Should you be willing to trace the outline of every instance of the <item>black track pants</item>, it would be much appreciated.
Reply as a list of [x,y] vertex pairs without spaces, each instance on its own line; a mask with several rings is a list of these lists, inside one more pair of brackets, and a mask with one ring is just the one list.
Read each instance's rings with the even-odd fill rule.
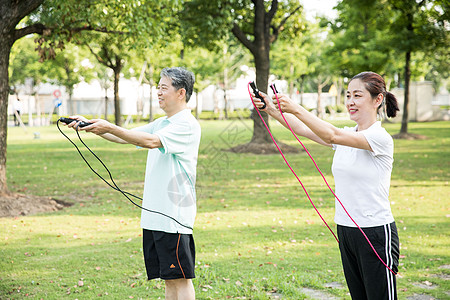
[[[378,258],[359,229],[354,227],[349,227],[338,225],[337,230],[339,241],[339,245],[344,272],[347,283],[352,299],[359,300],[396,300],[397,296],[395,275],[388,269],[383,264]],[[397,230],[395,222],[381,226],[362,228],[362,229],[372,244],[380,257],[396,274],[398,270],[399,248],[399,242]]]

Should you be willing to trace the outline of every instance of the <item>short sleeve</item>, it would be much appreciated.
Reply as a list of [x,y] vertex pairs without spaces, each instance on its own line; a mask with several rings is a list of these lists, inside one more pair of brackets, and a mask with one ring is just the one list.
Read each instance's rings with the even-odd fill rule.
[[159,137],[162,144],[164,148],[160,148],[160,151],[166,154],[179,154],[185,152],[191,140],[193,135],[193,131],[191,125],[187,122],[182,122],[180,123],[172,123],[159,130],[153,133]]
[[366,130],[362,132],[369,144],[373,152],[372,151],[373,156],[386,155],[393,156],[393,140],[391,136],[387,133],[385,129],[381,128],[377,130]]

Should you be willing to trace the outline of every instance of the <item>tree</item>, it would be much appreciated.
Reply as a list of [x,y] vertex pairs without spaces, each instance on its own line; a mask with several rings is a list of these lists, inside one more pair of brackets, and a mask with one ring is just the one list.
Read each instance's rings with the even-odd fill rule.
[[424,0],[411,2],[407,0],[388,0],[394,12],[394,17],[390,29],[392,40],[391,44],[395,47],[396,52],[404,56],[404,104],[401,127],[399,134],[393,136],[399,138],[407,138],[414,135],[408,133],[408,118],[409,96],[409,89],[411,74],[411,57],[414,52],[420,52],[430,54],[430,55],[442,49],[447,49],[447,54],[450,46],[446,26],[448,26],[449,14],[449,6],[448,1],[430,1]]
[[314,25],[305,20],[302,19],[302,29],[291,35],[287,35],[276,43],[271,54],[271,73],[288,82],[288,92],[292,97],[294,92],[295,86],[299,85],[302,91],[303,78],[312,71],[309,62],[309,57],[313,54],[316,49],[316,39],[318,36],[312,32],[311,27]]
[[126,51],[121,43],[110,37],[100,37],[99,40],[100,40],[98,45],[94,46],[87,45],[92,53],[99,63],[112,70],[113,72],[114,101],[114,108],[115,124],[122,127],[123,120],[121,112],[120,100],[119,95],[119,83],[121,72],[126,63],[126,62],[129,57]]
[[[44,64],[38,61],[39,57],[38,53],[34,50],[35,46],[33,37],[29,36],[20,40],[14,44],[12,48],[9,69],[10,78],[9,81],[10,89],[11,93],[15,93],[17,98],[23,93],[27,95],[27,99],[23,98],[19,98],[24,102],[28,100],[29,107],[31,107],[31,95],[35,95],[35,102],[37,114],[38,114],[37,125],[40,125],[41,115],[39,96],[37,92],[40,83],[45,81],[45,77],[52,69],[49,64]],[[29,113],[28,125],[33,126],[33,120]]]
[[39,57],[34,49],[35,47],[32,36],[28,38],[24,38],[15,43],[11,51],[11,55],[9,69],[10,78],[9,79],[10,91],[18,97],[21,92],[24,92],[29,95],[34,94],[34,88],[43,78],[42,74],[46,74],[49,68],[38,61]]
[[42,78],[42,74],[45,73],[42,63],[38,62],[39,57],[34,49],[35,47],[34,42],[32,37],[22,39],[15,43],[11,50],[10,62],[9,67],[9,85],[16,91],[18,90],[18,86],[24,84],[27,78],[31,78],[34,82],[38,81]]
[[300,89],[303,94],[303,85],[305,77],[308,76],[309,81],[313,83],[317,92],[317,115],[322,118],[323,110],[321,103],[321,96],[323,88],[330,82],[332,73],[326,50],[330,47],[328,40],[324,35],[326,32],[319,25],[319,23],[310,23],[305,20],[303,23],[305,28],[301,33],[294,36],[289,40],[280,41],[275,48],[276,50],[274,56],[275,61],[280,64],[275,69],[275,73],[290,82],[290,92],[292,95],[294,83],[300,84]]
[[237,79],[242,73],[240,67],[249,62],[249,56],[239,43],[228,38],[227,41],[221,44],[222,49],[215,51],[211,51],[207,49],[199,47],[192,47],[186,48],[185,57],[182,63],[186,65],[189,69],[193,71],[196,77],[195,92],[201,91],[208,86],[213,84],[215,88],[220,86],[223,90],[224,100],[224,115],[219,110],[217,98],[214,95],[215,101],[215,106],[214,111],[219,113],[219,118],[228,118],[228,107],[227,90],[232,86],[230,82]]
[[[40,56],[44,59],[53,58],[56,54],[56,49],[63,49],[66,42],[71,41],[81,33],[87,31],[93,31],[105,33],[128,34],[139,38],[132,43],[133,47],[150,45],[164,36],[167,29],[164,17],[173,13],[179,3],[178,1],[160,0],[129,0],[125,1],[107,0],[68,0],[64,1],[52,0],[24,0],[18,1],[0,0],[0,196],[9,194],[6,179],[6,161],[7,111],[9,87],[8,68],[11,49],[15,42],[26,35],[35,33],[40,35],[38,50]],[[33,17],[26,19],[26,23],[17,28],[24,18],[29,15]]]
[[[181,19],[187,25],[183,26],[186,42],[203,45],[212,48],[219,44],[213,42],[221,41],[231,32],[239,42],[243,44],[252,54],[256,70],[256,83],[261,91],[267,92],[270,69],[270,50],[273,43],[278,39],[279,35],[284,29],[285,22],[293,16],[297,16],[302,7],[295,1],[286,1],[280,2],[276,0],[268,1],[261,0],[245,1],[224,1],[194,0],[186,3]],[[246,147],[250,151],[257,151],[258,145],[272,143],[270,137],[258,116],[253,109],[252,117],[254,125],[251,143],[255,148]],[[267,113],[262,113],[264,119],[268,124],[268,117]]]
[[331,28],[330,36],[333,46],[327,48],[326,57],[333,57],[329,61],[332,69],[337,70],[344,77],[350,78],[363,71],[371,71],[383,74],[386,68],[393,60],[392,49],[391,45],[387,41],[389,20],[392,16],[391,11],[385,7],[382,1],[343,0],[337,4],[336,8],[339,13],[338,17],[333,21],[329,23]]
[[64,51],[56,56],[54,60],[48,60],[42,63],[49,65],[48,71],[45,74],[45,78],[49,81],[65,87],[69,96],[68,101],[69,115],[73,115],[76,114],[76,110],[74,106],[72,98],[75,85],[83,81],[89,82],[93,79],[95,75],[92,64],[85,58],[88,57],[88,52],[80,46],[70,44],[65,46]]
[[223,50],[222,55],[220,59],[220,64],[219,64],[221,68],[219,74],[219,85],[222,87],[224,100],[224,118],[228,120],[228,109],[229,109],[227,93],[231,86],[231,82],[235,81],[239,76],[243,74],[241,67],[244,65],[249,65],[250,61],[249,54],[243,48],[241,44],[235,43],[229,39],[227,40],[230,41],[223,44]]
[[10,53],[12,47],[15,41],[31,33],[38,31],[43,32],[43,26],[26,27],[17,30],[16,27],[23,18],[29,14],[40,5],[42,4],[43,0],[14,1],[2,0],[0,2],[0,197],[9,194],[7,187],[6,176],[6,159],[7,117],[7,110],[9,89],[8,72]]
[[104,97],[102,98],[104,102],[104,119],[108,121],[108,91],[111,87],[112,84],[111,79],[113,76],[113,74],[112,70],[94,60],[95,67],[94,68],[94,76],[98,81],[100,86],[104,93]]
[[[430,60],[430,56],[426,55],[425,60],[426,58],[425,80],[432,81],[435,91],[439,91],[442,85],[445,84],[445,81],[449,82],[450,76],[450,60],[448,59],[449,55],[448,49],[439,48],[434,52],[434,56]],[[447,90],[450,91],[450,84],[447,84]],[[450,34],[449,36],[446,38],[450,38]],[[446,42],[449,44],[450,46],[450,42]]]
[[[74,85],[84,80],[89,81],[93,76],[92,68],[83,63],[84,57],[89,52],[83,51],[77,46],[71,45],[67,45],[65,51],[57,56],[54,60],[47,60],[40,62],[38,53],[35,51],[34,34],[22,39],[15,43],[12,49],[9,70],[10,77],[9,78],[10,85],[17,95],[19,92],[19,87],[24,86],[26,82],[32,83],[31,89],[24,92],[34,93],[36,98],[37,106],[39,100],[37,92],[33,87],[38,87],[39,83],[44,82],[50,82],[55,84],[64,86],[69,96],[69,113],[73,114],[74,111],[71,99],[72,97]],[[33,125],[30,118],[29,126]]]
[[[371,1],[343,0],[337,6],[340,15],[332,25],[333,32],[332,39],[334,46],[329,50],[338,54],[334,60],[335,64],[334,68],[341,68],[343,76],[350,77],[359,72],[370,70],[392,78],[395,72],[404,81],[404,103],[401,130],[399,134],[393,137],[410,137],[407,131],[409,96],[409,86],[412,74],[411,61],[414,54],[427,54],[428,58],[434,59],[435,53],[445,52],[448,57],[449,41],[445,26],[448,26],[449,12],[449,6],[448,1],[436,0],[419,0],[415,1],[405,0]],[[422,55],[416,55],[415,65],[421,65],[430,59],[419,59]],[[403,74],[401,74],[397,57],[404,57],[403,64]],[[392,80],[385,80],[389,83]],[[377,10],[377,14],[372,13]]]
[[170,66],[178,66],[182,65],[182,61],[183,45],[180,38],[177,33],[178,27],[173,34],[174,38],[162,44],[156,44],[151,48],[147,48],[137,53],[132,61],[130,61],[130,65],[134,68],[142,70],[143,66],[145,65],[142,81],[149,84],[150,91],[149,122],[153,121],[154,116],[153,107],[153,95],[152,91],[153,87],[160,79],[160,73],[163,68]]
[[194,90],[196,93],[196,106],[195,115],[197,119],[199,117],[198,106],[198,92],[201,91],[214,82],[217,73],[219,75],[220,68],[220,64],[215,63],[220,60],[219,53],[211,52],[204,48],[196,48],[190,48],[184,49],[184,58],[182,64],[184,65],[195,74],[195,81]]

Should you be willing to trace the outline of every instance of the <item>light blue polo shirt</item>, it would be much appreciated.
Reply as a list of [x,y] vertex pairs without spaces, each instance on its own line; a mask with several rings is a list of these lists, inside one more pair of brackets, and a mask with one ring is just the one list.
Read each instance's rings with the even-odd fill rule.
[[[159,118],[152,123],[132,129],[158,135],[164,148],[148,150],[142,206],[147,209],[160,212],[173,218],[182,224],[193,228],[196,214],[196,195],[195,188],[197,159],[201,133],[201,127],[188,108],[168,118],[167,116]],[[141,227],[145,229],[175,233],[191,234],[192,230],[181,225],[169,218],[162,215],[142,210],[141,219]]]

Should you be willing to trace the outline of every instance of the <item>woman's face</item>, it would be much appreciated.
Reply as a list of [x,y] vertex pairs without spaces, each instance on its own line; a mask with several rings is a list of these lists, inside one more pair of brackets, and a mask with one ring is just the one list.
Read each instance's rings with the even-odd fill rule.
[[345,103],[350,116],[350,119],[354,121],[358,124],[365,121],[371,121],[371,117],[376,119],[377,110],[378,106],[368,90],[366,88],[364,83],[359,79],[353,79],[348,85],[346,99]]

